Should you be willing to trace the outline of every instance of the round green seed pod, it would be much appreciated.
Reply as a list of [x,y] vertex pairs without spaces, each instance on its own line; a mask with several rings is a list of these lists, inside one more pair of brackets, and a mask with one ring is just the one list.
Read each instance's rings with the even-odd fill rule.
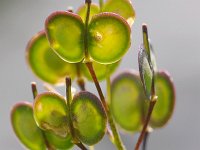
[[11,121],[14,131],[18,138],[28,149],[37,150],[46,150],[46,147],[44,138],[42,132],[35,122],[33,115],[33,111],[32,106],[30,103],[26,102],[20,102],[22,103],[18,103],[12,108],[11,117]]
[[52,84],[63,84],[66,76],[71,76],[69,77],[74,78],[76,74],[76,64],[71,64],[66,62],[59,58],[51,48],[47,39],[44,31],[39,32],[39,33],[32,37],[27,46],[26,51],[26,60],[34,74],[38,77],[45,82]]
[[[107,75],[111,75],[118,67],[120,63],[120,61],[117,62],[112,64],[110,64],[106,65],[97,63],[98,62],[93,62],[93,67],[97,77],[98,81],[102,81],[102,80],[106,79],[106,78]],[[90,72],[89,72],[87,67],[86,64],[82,63],[80,67],[81,67],[81,71],[86,78],[90,81],[93,81],[92,76],[91,78]]]
[[159,128],[165,125],[171,117],[173,113],[175,102],[175,90],[172,78],[171,77],[168,72],[164,71],[158,71],[155,78],[155,86],[156,94],[158,97],[158,98],[152,113],[150,122],[150,126],[154,128]]
[[33,109],[34,107],[34,117],[36,122],[41,129],[54,132],[55,134],[60,136],[61,137],[65,137],[69,136],[68,117],[68,111],[66,103],[64,98],[59,95],[56,94],[51,92],[44,92],[46,93],[39,94],[35,99]]
[[84,91],[75,95],[72,102],[71,107],[72,119],[73,125],[75,132],[76,137],[82,142],[88,145],[93,145],[100,141],[103,137],[105,133],[106,129],[106,125],[107,119],[106,114],[102,105],[100,101],[96,96],[91,93]]
[[58,11],[51,14],[46,20],[45,24],[45,28],[50,45],[55,52],[64,60],[71,63],[75,63],[80,62],[83,60],[84,56],[84,24],[81,18],[77,14],[69,12],[62,11]]
[[133,5],[132,5],[130,0],[108,0],[104,3],[103,8],[103,12],[111,12],[116,13],[125,18],[131,27],[134,22],[135,18],[135,11],[133,7]]
[[123,130],[131,132],[136,132],[140,130],[142,126],[142,120],[143,116],[142,111],[142,107],[143,103],[142,102],[144,99],[144,93],[140,91],[142,91],[142,86],[139,77],[138,72],[130,70],[121,73],[116,76],[113,80],[111,84],[111,101],[110,108],[116,122]]
[[[77,11],[76,13],[81,17],[84,22],[85,22],[87,11],[87,4],[83,4],[85,5],[80,6]],[[90,20],[92,16],[99,13],[100,11],[100,10],[99,6],[93,3],[90,5]]]
[[89,32],[88,41],[88,52],[92,59],[97,62],[103,64],[110,64],[119,61],[126,52],[130,46],[131,41],[130,38],[130,28],[126,21],[120,16],[114,13],[99,13],[101,14],[94,15],[91,20],[88,28]]

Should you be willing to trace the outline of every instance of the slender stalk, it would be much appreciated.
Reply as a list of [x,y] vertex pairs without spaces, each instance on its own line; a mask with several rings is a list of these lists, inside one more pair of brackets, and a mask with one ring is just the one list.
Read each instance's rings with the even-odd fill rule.
[[34,100],[38,94],[37,87],[35,82],[31,82],[31,86],[33,97]]
[[[114,139],[114,142],[116,146],[118,149],[119,150],[123,150],[124,148],[123,144],[122,143],[117,130],[115,124],[113,120],[113,118],[111,114],[108,106],[103,95],[103,93],[101,89],[100,85],[98,81],[95,73],[91,62],[87,62],[86,65],[87,66],[92,77],[94,82],[99,95],[102,103],[105,109],[108,119],[109,124],[111,128]],[[109,90],[110,88],[110,84],[108,88]]]
[[147,117],[146,117],[144,125],[140,135],[136,144],[135,149],[135,150],[139,150],[140,145],[142,142],[144,138],[147,128],[149,122],[151,117],[152,112],[157,100],[157,96],[152,96],[152,98],[151,98],[149,107]]
[[[44,131],[42,130],[41,129],[42,135],[44,139],[45,144],[48,150],[55,150],[55,148],[51,146],[47,139]],[[37,87],[35,82],[33,82],[32,81],[31,86],[33,97],[34,100],[38,94]]]
[[86,62],[90,60],[88,52],[88,35],[87,37],[88,33],[88,25],[89,21],[90,13],[91,0],[85,0],[85,2],[87,5],[87,10],[85,22],[84,38],[84,42],[85,54],[85,60]]
[[146,150],[147,141],[149,137],[150,133],[151,132],[146,131],[145,134],[142,146],[142,150]]
[[76,143],[77,146],[82,150],[87,150],[87,148],[81,143]]
[[76,65],[77,71],[77,81],[76,81],[79,87],[82,91],[85,91],[85,82],[81,74],[80,68],[80,64],[78,64]]
[[103,0],[99,0],[100,11],[102,12],[102,9],[104,1]]
[[87,62],[86,65],[91,75],[97,90],[101,101],[107,113],[108,110],[108,107],[105,100],[103,93],[97,78],[93,68],[92,62]]
[[72,122],[71,109],[70,105],[72,100],[71,87],[71,78],[66,77],[66,97],[68,110],[69,118],[69,126],[71,135],[74,141],[75,140],[76,141],[75,135]]
[[110,73],[109,73],[110,71],[108,66],[106,67],[107,71],[106,81],[107,93],[107,101],[109,110],[108,113],[109,117],[108,117],[111,129],[113,133],[114,139],[114,141],[116,145],[118,148],[119,149],[124,149],[124,146],[122,142],[119,134],[116,128],[112,115],[110,111],[111,95],[111,86],[110,77]]
[[71,110],[71,109],[70,105],[72,101],[71,86],[71,78],[67,77],[66,78],[66,95],[67,103],[69,118],[69,125],[70,131],[74,144],[76,144],[79,148],[83,150],[87,150],[87,148],[76,138],[74,129],[72,121]]

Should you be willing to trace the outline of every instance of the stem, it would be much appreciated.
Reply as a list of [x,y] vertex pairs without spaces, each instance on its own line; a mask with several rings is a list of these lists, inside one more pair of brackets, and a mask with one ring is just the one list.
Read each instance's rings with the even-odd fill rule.
[[[51,146],[47,139],[44,131],[42,129],[41,132],[44,139],[45,144],[48,150],[55,150],[55,148]],[[31,86],[33,96],[34,100],[38,94],[37,89],[36,83],[34,81],[33,83],[32,81]]]
[[81,143],[76,143],[77,146],[82,150],[87,150],[87,148],[80,142]]
[[85,2],[87,5],[87,10],[85,22],[84,38],[84,42],[85,56],[85,60],[86,62],[89,61],[88,46],[88,35],[87,37],[88,33],[88,25],[89,21],[90,13],[91,0],[85,0]]
[[36,83],[37,82],[31,82],[31,86],[33,97],[34,100],[38,94]]
[[75,135],[72,122],[71,109],[70,105],[72,100],[71,89],[71,78],[66,77],[66,95],[67,103],[69,118],[69,124],[70,132],[72,136],[73,140],[77,141],[76,140]]
[[[114,139],[114,143],[115,143],[117,148],[121,150],[125,149],[124,148],[124,146],[122,142],[119,134],[115,125],[112,115],[110,111],[110,108],[108,112],[107,112],[110,125],[110,127],[112,131]],[[107,91],[107,97],[108,107],[109,109],[111,98],[111,90],[110,77],[109,70],[110,72],[108,65],[107,68],[107,75],[106,79]]]
[[69,125],[70,131],[74,144],[76,144],[79,148],[83,150],[87,150],[87,148],[76,138],[74,129],[72,121],[71,110],[71,109],[70,105],[72,101],[71,86],[71,79],[70,77],[66,77],[66,95],[67,103],[69,118]]
[[[95,84],[97,90],[100,97],[100,99],[103,105],[107,115],[109,124],[111,128],[113,135],[115,144],[118,149],[119,150],[123,150],[124,148],[123,144],[122,143],[117,130],[111,114],[107,104],[103,95],[100,85],[98,81],[95,73],[91,62],[87,62],[86,65],[87,66],[92,77]],[[110,89],[109,87],[108,89]],[[110,85],[109,86],[110,88]]]
[[101,101],[106,111],[107,113],[108,111],[108,107],[105,100],[102,90],[98,81],[95,73],[93,67],[92,62],[87,62],[86,65],[91,75],[97,90]]
[[103,0],[99,0],[100,11],[102,12],[102,9],[104,1]]
[[135,149],[135,150],[139,150],[140,145],[142,142],[146,132],[148,124],[150,120],[152,112],[157,100],[157,96],[153,95],[150,101],[150,103],[147,116],[145,120],[145,122],[143,128],[136,144]]
[[85,91],[85,82],[81,74],[80,68],[80,64],[78,64],[76,65],[77,71],[77,83],[79,87],[82,91]]
[[149,137],[150,133],[151,132],[146,131],[145,134],[142,147],[142,150],[146,150],[147,141]]

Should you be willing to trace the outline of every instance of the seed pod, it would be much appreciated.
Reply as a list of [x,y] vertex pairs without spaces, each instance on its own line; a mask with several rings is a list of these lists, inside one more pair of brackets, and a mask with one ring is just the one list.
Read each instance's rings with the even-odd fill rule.
[[11,122],[15,133],[20,141],[29,149],[45,150],[46,149],[45,142],[42,132],[38,127],[35,122],[33,115],[33,111],[32,106],[30,103],[26,102],[20,102],[22,103],[18,103],[12,108],[11,117]]
[[51,48],[47,39],[44,31],[39,32],[39,33],[32,37],[27,46],[26,51],[26,58],[29,65],[34,74],[38,77],[45,82],[52,84],[60,84],[64,83],[64,80],[67,75],[71,77],[72,78],[74,78],[76,74],[76,66],[77,65],[68,63],[59,58],[56,54]]
[[112,82],[111,87],[111,101],[110,108],[116,122],[120,127],[126,131],[133,132],[139,131],[141,129],[142,125],[142,105],[144,101],[144,95],[142,91],[142,86],[137,72],[132,70],[130,71],[123,72],[116,76]]
[[88,49],[88,51],[92,59],[97,62],[103,64],[110,64],[119,61],[126,52],[130,46],[131,41],[130,40],[130,28],[126,21],[120,16],[116,14],[112,13],[101,13],[93,16],[89,25]]
[[68,119],[68,112],[66,103],[64,98],[54,93],[50,92],[46,92],[41,94],[40,94],[35,98],[34,107],[34,116],[35,120],[40,128],[44,130],[51,131],[60,136],[61,137],[65,137],[69,136]]
[[46,23],[45,28],[50,45],[55,52],[64,60],[71,63],[76,63],[82,61],[84,57],[84,25],[82,19],[77,14],[69,12],[61,11],[60,11],[52,13],[46,20]]
[[132,26],[133,22],[134,24],[135,16],[135,12],[130,0],[108,0],[104,3],[103,8],[103,12],[111,12],[119,14],[121,16],[126,19],[129,25]]
[[91,93],[84,91],[75,95],[72,102],[71,107],[72,119],[73,125],[75,132],[75,134],[80,141],[88,145],[93,145],[100,141],[104,135],[106,130],[106,124],[107,120],[105,112],[103,107],[100,101],[96,96]]
[[154,108],[151,116],[150,125],[154,128],[158,128],[164,126],[168,121],[171,117],[173,113],[175,102],[175,91],[174,84],[171,77],[168,72],[164,71],[159,71],[156,75],[155,82],[155,86],[156,94],[158,97],[156,104]]

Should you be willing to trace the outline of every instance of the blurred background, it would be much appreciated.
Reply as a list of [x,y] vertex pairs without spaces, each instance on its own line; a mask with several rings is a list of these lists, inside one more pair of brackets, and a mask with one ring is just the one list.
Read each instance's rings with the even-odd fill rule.
[[[174,113],[169,123],[163,129],[157,130],[151,134],[148,144],[148,150],[197,150],[200,146],[200,115],[199,111],[200,101],[199,97],[200,89],[200,15],[200,11],[199,7],[200,3],[198,0],[167,0],[163,1],[159,0],[132,0],[136,13],[136,19],[132,29],[132,45],[121,64],[119,70],[126,68],[130,68],[138,70],[137,59],[138,48],[142,41],[141,26],[144,22],[148,24],[150,37],[157,55],[157,62],[160,69],[164,68],[168,70],[174,79],[177,95],[177,100]],[[37,32],[44,28],[44,22],[47,16],[52,12],[58,10],[66,10],[69,6],[73,6],[76,11],[78,5],[83,3],[84,0],[5,0],[0,0],[0,150],[20,150],[24,149],[19,142],[14,133],[11,127],[10,120],[10,110],[13,105],[20,101],[32,101],[32,95],[30,87],[30,81],[37,81],[40,90],[42,90],[42,83],[32,74],[25,61],[25,48],[29,39]],[[122,133],[122,139],[128,150],[133,149],[137,139],[138,135],[126,135]],[[103,140],[94,147],[98,150],[114,150],[115,148],[109,141],[106,135]],[[96,91],[93,84],[89,83],[86,87],[96,94]],[[64,88],[60,88],[59,91],[64,92]],[[105,85],[103,82],[102,86],[105,91]]]

